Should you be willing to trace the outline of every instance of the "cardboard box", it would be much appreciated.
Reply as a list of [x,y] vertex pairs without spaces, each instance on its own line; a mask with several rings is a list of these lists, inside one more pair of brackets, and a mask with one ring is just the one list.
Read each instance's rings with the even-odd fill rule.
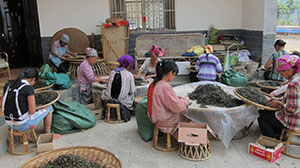
[[269,162],[274,162],[279,158],[280,158],[283,147],[283,145],[280,141],[273,138],[268,137],[264,136],[260,136],[259,139],[257,139],[255,143],[249,143],[248,149],[248,153],[252,155],[256,156],[265,160]]
[[37,142],[37,152],[42,152],[49,151],[54,149],[54,134],[52,133],[48,134],[40,134]]
[[178,142],[183,142],[187,145],[194,145],[207,144],[208,142],[207,132],[209,131],[214,137],[216,136],[214,132],[212,130],[208,125],[208,124],[199,123],[189,122],[190,123],[184,122],[180,122],[174,131],[174,132],[178,131],[178,139],[177,137]]

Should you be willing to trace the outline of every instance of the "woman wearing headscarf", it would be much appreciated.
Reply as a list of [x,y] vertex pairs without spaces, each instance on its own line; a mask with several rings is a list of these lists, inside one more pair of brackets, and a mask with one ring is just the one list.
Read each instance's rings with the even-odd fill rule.
[[65,73],[69,71],[68,70],[69,65],[67,61],[64,61],[60,58],[63,56],[69,57],[72,56],[77,56],[77,54],[76,52],[72,52],[68,49],[68,45],[67,45],[70,41],[70,39],[68,35],[67,34],[63,34],[60,40],[55,41],[51,47],[50,60],[51,58],[52,63],[57,67],[59,72]]
[[86,48],[86,56],[85,60],[81,63],[77,70],[77,83],[78,81],[77,87],[76,87],[72,97],[74,102],[75,101],[76,101],[82,104],[87,104],[92,103],[92,83],[95,82],[101,82],[106,83],[107,81],[98,77],[95,76],[92,67],[95,63],[98,58],[99,58],[96,50],[91,48]]
[[212,54],[213,52],[212,48],[209,46],[205,46],[205,54],[200,55],[196,63],[195,70],[198,72],[197,77],[199,80],[200,81],[216,81],[217,79],[217,73],[221,73],[223,69],[222,70],[222,65],[220,61],[216,56]]
[[164,49],[161,48],[161,47],[154,45],[149,49],[150,51],[149,56],[151,57],[146,59],[140,68],[138,74],[137,73],[136,78],[140,78],[142,72],[146,73],[145,74],[145,79],[152,78],[154,78],[156,75],[156,66],[157,62],[162,61],[157,57],[162,57],[164,54]]
[[278,73],[288,80],[288,84],[287,89],[282,99],[271,98],[270,103],[271,106],[280,109],[276,112],[264,110],[259,110],[260,116],[258,119],[260,129],[263,135],[274,138],[279,138],[282,128],[286,128],[294,130],[300,130],[300,72],[300,60],[299,56],[293,55],[285,55],[277,59],[275,66]]
[[271,71],[267,71],[264,75],[265,75],[265,79],[268,80],[268,79],[273,80],[280,81],[284,81],[284,78],[276,71],[275,64],[277,59],[284,55],[289,55],[289,53],[288,52],[284,50],[284,48],[286,44],[286,42],[282,40],[277,40],[274,45],[274,48],[276,52],[272,54],[267,62],[263,67],[263,69],[269,70]]
[[120,104],[121,114],[121,118],[126,122],[130,120],[130,115],[133,109],[134,96],[135,92],[135,88],[134,77],[131,71],[133,70],[134,63],[134,59],[129,55],[124,55],[117,60],[119,63],[119,67],[118,67],[114,70],[112,70],[109,77],[107,89],[103,91],[101,96],[103,100],[107,103],[116,103]]

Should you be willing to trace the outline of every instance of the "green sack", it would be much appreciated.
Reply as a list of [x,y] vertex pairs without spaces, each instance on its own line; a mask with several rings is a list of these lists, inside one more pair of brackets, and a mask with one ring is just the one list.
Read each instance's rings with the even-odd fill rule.
[[71,87],[72,83],[72,82],[69,77],[69,76],[63,73],[59,73],[53,72],[55,73],[50,72],[46,72],[45,75],[46,80],[46,84],[54,83],[54,87],[57,89],[67,89]]
[[221,78],[221,82],[229,86],[240,87],[246,87],[248,81],[247,77],[240,73],[239,73],[232,69],[230,69],[226,70],[226,71],[222,73]]
[[44,64],[42,67],[40,73],[39,71],[39,75],[41,79],[46,79],[44,80],[48,79],[46,77],[46,73],[50,72],[51,74],[51,70],[49,64]]
[[152,140],[153,131],[154,129],[154,125],[150,119],[149,120],[147,109],[147,97],[144,97],[139,103],[135,110],[136,110],[136,118],[138,129],[139,134],[143,140],[147,142]]
[[60,100],[57,101],[57,102],[53,104],[54,110],[52,118],[51,130],[55,133],[62,134],[66,134],[80,131],[84,129],[88,129],[93,127],[96,123],[96,118],[94,114],[91,110],[87,108],[83,105],[79,103],[75,102],[64,102]]

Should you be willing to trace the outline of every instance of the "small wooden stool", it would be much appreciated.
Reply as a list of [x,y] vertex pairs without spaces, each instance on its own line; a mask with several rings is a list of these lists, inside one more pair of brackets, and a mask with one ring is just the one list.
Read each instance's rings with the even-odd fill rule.
[[[105,121],[109,123],[115,124],[124,122],[125,121],[121,119],[120,106],[121,105],[117,104],[107,103],[106,116]],[[110,119],[111,113],[111,109],[114,108],[115,108],[117,112],[117,121],[111,121]]]
[[[8,133],[9,149],[9,153],[13,155],[22,155],[31,153],[37,150],[35,149],[29,150],[29,144],[27,135],[30,134],[32,135],[33,141],[35,144],[37,141],[37,137],[35,132],[34,129],[30,130],[28,130],[24,132],[15,131],[11,132],[12,131],[9,127],[8,129]],[[15,146],[14,140],[14,136],[19,136],[19,140],[20,144],[24,143],[24,152],[18,153],[17,154],[14,150],[14,144]]]
[[296,131],[288,129],[284,129],[283,127],[282,132],[280,137],[280,141],[282,141],[283,137],[285,132],[287,132],[287,136],[288,136],[286,141],[285,144],[286,145],[285,148],[282,153],[290,157],[297,158],[295,159],[300,159],[300,156],[295,155],[288,153],[288,151],[290,144],[296,145],[300,145],[300,143],[298,142],[292,142],[291,139],[293,135],[300,135],[300,131]]
[[177,150],[177,147],[172,147],[171,138],[171,134],[169,133],[167,133],[167,142],[166,146],[167,144],[166,148],[159,147],[158,145],[158,141],[159,137],[158,138],[159,132],[159,128],[156,126],[155,126],[152,139],[152,144],[153,148],[157,149],[157,150],[165,152],[169,151],[173,151]]
[[209,159],[211,155],[211,146],[209,140],[207,144],[193,145],[188,145],[184,143],[180,143],[179,146],[178,154],[183,158],[188,160],[195,161],[200,161]]

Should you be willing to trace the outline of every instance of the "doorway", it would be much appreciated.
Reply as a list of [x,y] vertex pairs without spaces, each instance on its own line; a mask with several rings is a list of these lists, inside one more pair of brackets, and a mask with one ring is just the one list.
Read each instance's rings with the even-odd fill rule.
[[28,67],[40,67],[43,63],[40,32],[39,25],[37,6],[37,0],[0,0],[0,32],[1,36],[0,41],[0,50],[8,53],[9,57],[9,64],[11,68]]

